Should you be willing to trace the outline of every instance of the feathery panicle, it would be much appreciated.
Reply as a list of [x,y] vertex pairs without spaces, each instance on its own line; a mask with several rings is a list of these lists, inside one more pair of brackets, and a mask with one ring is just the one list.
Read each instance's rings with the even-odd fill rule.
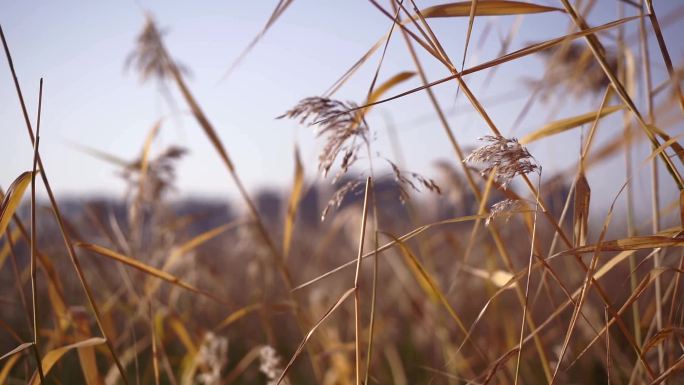
[[515,212],[522,210],[524,208],[524,204],[519,200],[510,199],[506,199],[496,203],[491,206],[490,213],[485,222],[486,225],[489,225],[494,218],[504,218],[508,222]]
[[[177,146],[170,146],[165,150],[154,158],[148,161],[145,179],[145,187],[142,198],[143,202],[151,202],[158,201],[168,190],[172,189],[175,178],[175,171],[176,163],[187,153],[187,149]],[[137,159],[126,166],[120,174],[127,182],[132,190],[140,187],[139,179],[141,176],[141,169],[142,159]]]
[[393,171],[395,181],[396,181],[399,188],[400,195],[400,199],[404,204],[410,197],[408,191],[409,188],[419,193],[421,186],[432,192],[439,194],[441,194],[441,190],[440,188],[433,179],[427,178],[415,172],[407,172],[403,171],[393,162],[388,159],[385,159],[390,165]]
[[[369,128],[359,115],[348,111],[358,107],[352,102],[346,102],[320,97],[310,97],[302,100],[293,108],[277,118],[299,119],[300,124],[317,125],[316,133],[317,137],[325,137],[326,141],[323,149],[319,155],[319,168],[325,177],[338,156],[343,153],[341,168],[341,174],[345,173],[358,158],[357,154],[363,145],[369,141]],[[341,176],[337,174],[336,179]]]
[[328,202],[322,213],[321,218],[322,222],[325,219],[328,213],[331,208],[339,208],[344,199],[346,195],[356,190],[360,186],[362,185],[362,182],[358,180],[353,180],[346,183],[335,192]]
[[175,61],[172,62],[170,58],[166,55],[162,42],[162,37],[166,31],[160,31],[156,26],[152,18],[148,16],[144,27],[138,36],[136,48],[127,56],[125,63],[126,68],[134,67],[140,75],[141,82],[145,82],[151,78],[155,78],[159,81],[165,80],[171,73],[171,66],[175,66],[180,71],[184,73],[188,72],[187,68]]
[[211,332],[207,332],[196,356],[196,360],[200,373],[196,378],[198,385],[217,385],[221,383],[221,371],[227,362],[228,342],[227,338],[217,336]]
[[480,172],[484,175],[488,174],[493,171],[496,172],[496,180],[505,187],[515,176],[527,174],[533,172],[540,172],[541,168],[536,161],[524,146],[520,144],[516,138],[506,138],[502,136],[496,136],[488,135],[478,139],[488,143],[474,151],[465,158],[463,162],[470,163],[483,163],[486,167]]
[[[265,346],[260,349],[260,370],[268,379],[267,385],[275,385],[283,370],[280,364],[281,359],[274,348],[270,346]],[[285,385],[290,385],[286,377],[279,383]]]

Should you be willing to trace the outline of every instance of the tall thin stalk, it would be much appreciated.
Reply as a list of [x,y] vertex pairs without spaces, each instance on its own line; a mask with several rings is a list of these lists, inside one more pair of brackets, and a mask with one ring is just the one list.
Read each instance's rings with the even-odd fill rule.
[[[640,15],[642,16],[639,21],[640,45],[642,53],[642,60],[647,111],[648,120],[649,124],[655,124],[655,116],[653,110],[654,103],[652,89],[652,78],[650,64],[650,52],[646,32],[644,13],[645,0],[642,0],[640,8]],[[651,198],[652,220],[652,230],[653,234],[657,234],[660,230],[660,212],[659,187],[658,164],[654,158],[651,162]],[[662,319],[662,288],[660,276],[655,278],[655,298],[656,312],[655,317],[657,330],[661,330],[663,326]],[[658,356],[658,363],[659,371],[663,372],[665,368],[663,344],[659,344],[657,348]],[[661,267],[661,253],[657,250],[653,256],[653,264],[655,270]],[[653,12],[651,3],[649,4],[651,12]],[[654,21],[654,14],[650,19]],[[684,102],[680,98],[680,103]]]
[[[69,257],[76,272],[81,286],[85,293],[99,329],[105,339],[105,343],[110,353],[125,384],[129,385],[124,369],[115,350],[112,339],[108,337],[101,320],[101,314],[90,287],[86,280],[79,260],[74,249],[72,240],[66,229],[62,215],[51,187],[48,180],[46,171],[39,152],[36,151],[37,164],[40,170],[41,178],[46,190],[56,220]],[[37,149],[36,140],[18,79],[7,43],[1,25],[0,28],[0,35],[8,63],[14,82],[15,88],[18,98],[30,140],[32,145]]]
[[[149,15],[146,28],[151,28],[152,37],[162,66],[171,76],[189,107],[195,119],[205,133],[227,169],[231,178],[238,189],[240,195],[247,207],[250,216],[254,222],[260,236],[266,245],[278,269],[290,300],[294,302],[293,311],[301,333],[305,333],[307,329],[307,321],[302,311],[302,307],[298,305],[298,301],[292,290],[294,286],[293,280],[285,261],[270,235],[252,199],[246,189],[227,151],[213,126],[188,87],[180,70],[172,58],[162,39],[160,34]],[[316,378],[320,378],[320,370],[309,350],[312,365]],[[309,344],[306,348],[310,349]]]
[[362,260],[365,237],[367,218],[367,209],[371,184],[371,177],[368,177],[366,181],[366,186],[365,190],[363,207],[360,230],[358,251],[356,268],[354,282],[355,323],[355,359],[356,385],[362,385],[361,378],[362,377],[361,370],[361,331],[361,320],[360,277],[360,272]]
[[33,350],[36,357],[41,384],[45,382],[45,378],[40,357],[39,348],[39,318],[37,305],[38,299],[37,291],[36,268],[36,245],[37,237],[36,214],[36,204],[35,187],[37,167],[41,114],[42,106],[43,84],[42,77],[40,80],[38,110],[36,128],[36,137],[34,145],[31,181],[31,198],[30,245],[30,269],[31,279],[32,301],[33,335]]

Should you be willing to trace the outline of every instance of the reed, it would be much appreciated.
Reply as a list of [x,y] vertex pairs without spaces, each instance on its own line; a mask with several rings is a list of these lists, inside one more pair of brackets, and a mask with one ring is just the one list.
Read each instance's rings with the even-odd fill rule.
[[[40,134],[53,126],[42,110],[49,101],[41,78],[36,103],[25,99],[9,46],[14,37],[0,33],[11,77],[0,81],[15,89],[26,132],[7,128],[2,136],[27,135],[32,162],[0,192],[0,384],[145,384],[168,385],[281,384],[363,385],[380,384],[677,384],[684,381],[684,304],[681,293],[684,270],[684,171],[682,72],[676,41],[667,41],[667,30],[682,20],[681,6],[665,16],[652,0],[619,1],[603,23],[591,26],[599,2],[562,0],[555,7],[532,1],[463,1],[428,5],[412,0],[368,1],[367,12],[387,29],[320,95],[301,95],[295,106],[283,106],[279,119],[304,128],[316,141],[317,157],[308,163],[299,145],[294,148],[292,185],[271,195],[248,190],[229,150],[230,136],[213,123],[188,82],[187,71],[149,12],[125,65],[145,81],[158,81],[169,102],[177,94],[239,194],[239,214],[226,214],[228,203],[183,203],[175,199],[176,170],[188,151],[179,145],[155,146],[170,117],[161,115],[148,132],[137,157],[129,160],[80,143],[77,149],[113,167],[127,187],[122,199],[103,202],[84,198],[75,205],[53,193],[45,166],[60,167],[40,157],[45,144]],[[405,161],[420,143],[406,143],[401,129],[419,125],[427,134],[441,137],[450,150],[450,158],[438,160],[441,177]],[[224,77],[237,76],[235,70],[278,22],[297,10],[291,0],[279,0],[259,32],[228,67]],[[549,40],[519,41],[519,26],[566,17],[567,31]],[[417,100],[424,96],[420,120],[396,123],[389,112],[399,99]],[[510,66],[537,58],[544,71],[505,90]],[[339,95],[365,68],[372,75],[358,100],[344,100]],[[578,145],[575,157],[547,160],[539,149],[557,146],[560,139]],[[461,115],[471,113],[481,138],[478,147],[468,147]],[[454,51],[441,22],[463,27],[464,43]],[[520,108],[509,120],[495,118],[495,107],[520,98]],[[489,35],[500,19],[519,18],[497,41]],[[498,56],[478,60],[484,44],[499,44]],[[595,169],[615,166],[611,180],[597,181]],[[387,74],[389,58],[406,60],[401,71]],[[267,211],[260,202],[270,199],[284,204],[275,212]],[[459,108],[448,109],[445,91]],[[502,93],[498,99],[484,94],[490,90]],[[385,113],[386,131],[376,116]],[[383,154],[385,140],[393,154]]]

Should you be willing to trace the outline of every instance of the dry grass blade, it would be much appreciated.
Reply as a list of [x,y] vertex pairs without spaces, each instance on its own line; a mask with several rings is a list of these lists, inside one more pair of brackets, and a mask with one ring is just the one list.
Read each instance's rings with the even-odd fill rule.
[[[258,232],[269,251],[277,267],[291,300],[296,302],[296,298],[292,294],[293,283],[291,275],[283,257],[269,233],[254,202],[247,191],[213,125],[212,125],[187,85],[180,69],[174,61],[163,43],[161,36],[152,19],[148,16],[144,29],[139,38],[139,45],[134,53],[139,65],[151,61],[154,65],[159,66],[163,69],[162,76],[170,76],[176,84],[197,122],[203,130],[226,167],[241,196],[247,207],[249,214],[255,222]],[[297,305],[293,310],[300,330],[304,333],[305,327],[304,318]],[[313,363],[314,374],[318,377],[318,370]]]
[[669,146],[675,151],[675,155],[684,163],[684,148],[676,141],[684,137],[684,134],[681,134],[674,137],[670,137],[666,135],[661,135],[666,141],[664,142],[658,147],[654,149],[647,159],[648,162],[653,159],[657,156],[664,152]]
[[370,104],[376,101],[390,89],[401,83],[406,81],[414,77],[417,73],[410,71],[405,71],[397,74],[393,76],[375,88],[368,98],[367,103],[365,104]]
[[31,182],[33,175],[31,171],[23,173],[17,177],[8,189],[0,206],[0,234],[4,234],[11,219],[20,204],[25,191],[28,186]]
[[641,18],[639,16],[625,18],[587,29],[543,42],[534,44],[492,60],[463,70],[462,72],[454,74],[392,96],[343,112],[348,113],[353,111],[388,102],[431,87],[471,74],[509,62],[564,43],[602,31],[611,29],[626,23]]
[[[105,336],[105,342],[125,385],[129,384],[122,365],[115,350],[112,342],[108,339],[103,327],[98,306],[93,297],[91,288],[87,283],[74,249],[70,236],[67,232],[62,215],[46,174],[44,165],[39,154],[35,151],[35,157],[41,170],[40,174],[51,205],[53,213],[58,225],[60,233],[70,259],[82,288],[86,295],[89,304],[92,310],[101,333]],[[0,27],[0,35],[10,71],[12,75],[15,88],[17,94],[29,137],[32,145],[37,149],[36,140],[34,133],[24,100],[23,95],[14,66],[8,45],[1,26]]]
[[[637,120],[639,126],[649,139],[656,149],[660,145],[657,138],[657,132],[650,126],[646,122],[627,91],[618,78],[615,72],[607,61],[604,48],[595,34],[587,34],[585,39],[594,56],[623,102],[629,109]],[[575,24],[580,30],[585,31],[589,29],[588,25],[581,15],[575,10],[568,0],[561,0],[564,7]],[[684,180],[670,158],[661,153],[661,158],[670,174],[680,190],[684,189]]]
[[68,144],[77,150],[95,158],[119,167],[124,168],[129,166],[130,162],[120,157],[106,152],[92,147],[73,142],[69,142]]
[[587,271],[583,285],[580,289],[579,298],[574,308],[564,339],[552,378],[551,384],[553,384],[559,371],[564,358],[567,351],[578,320],[578,317],[586,300],[587,294],[591,284],[598,260],[598,249],[594,254],[589,268]]
[[[568,366],[568,368],[572,367],[602,336],[616,320],[616,315],[619,316],[625,311],[635,304],[638,299],[645,291],[648,285],[653,282],[656,276],[660,275],[663,271],[663,269],[653,270],[638,284],[635,284],[629,297],[620,308],[604,325],[602,329],[598,331],[590,343],[576,355],[575,359]],[[634,250],[630,251],[624,251],[614,257],[608,262],[598,269],[594,276],[597,279],[604,275],[618,264],[634,254]]]
[[589,229],[588,225],[591,190],[585,175],[581,172],[577,179],[576,184],[573,209],[573,247],[580,247],[586,245],[587,240],[587,236]]
[[[82,346],[77,349],[78,356],[82,373],[87,385],[104,385],[104,381],[99,372],[97,365],[95,347],[91,345],[92,346]],[[79,315],[78,312],[74,318],[74,325],[77,330],[76,334],[80,338],[87,338],[91,333],[88,319],[86,314]]]
[[294,0],[279,0],[279,1],[268,20],[262,29],[243,50],[235,61],[231,65],[223,77],[224,81],[232,73],[261,39],[277,20],[285,11],[292,2]]
[[166,271],[176,264],[179,258],[220,235],[245,223],[243,220],[237,220],[230,222],[211,229],[199,234],[178,246],[174,247],[165,262],[161,270]]
[[604,252],[650,249],[668,247],[679,247],[684,246],[684,236],[674,237],[659,236],[654,235],[650,236],[636,236],[601,242],[597,244],[590,245],[579,247],[564,251],[559,254],[571,254],[595,252],[597,250]]
[[[103,344],[107,341],[103,338],[98,337],[95,337],[64,346],[58,348],[50,351],[42,357],[42,366],[43,372],[47,375],[54,366],[65,354],[74,349],[86,348]],[[36,385],[40,382],[37,373],[35,373],[29,382],[29,385]]]
[[654,333],[652,337],[644,343],[642,350],[643,354],[645,354],[655,347],[663,343],[666,339],[674,337],[680,344],[684,342],[684,328],[680,327],[666,327]]
[[152,127],[148,133],[144,143],[143,149],[140,158],[139,164],[135,164],[139,167],[139,174],[140,172],[139,181],[138,194],[131,209],[131,223],[137,223],[139,212],[144,199],[146,186],[145,183],[150,163],[150,153],[152,144],[161,127],[162,121],[160,118]]
[[[436,226],[463,222],[474,221],[478,219],[486,219],[489,214],[483,214],[481,215],[477,215],[467,216],[441,221],[425,225],[415,229],[410,232],[399,237],[398,240],[402,241],[406,241]],[[302,289],[330,276],[344,269],[355,265],[356,259],[347,262],[319,276],[299,285],[291,290],[293,291]],[[376,250],[366,253],[361,257],[364,259],[371,257],[394,246],[398,243],[393,240],[380,247]]]
[[174,332],[177,336],[179,340],[186,350],[189,355],[193,356],[197,354],[198,348],[193,341],[190,333],[185,326],[181,320],[176,317],[169,317],[168,320],[169,325]]
[[[528,311],[530,304],[529,298],[532,269],[533,265],[536,239],[537,235],[537,218],[540,204],[541,178],[541,173],[540,171],[535,199],[535,203],[534,214],[532,218],[531,231],[530,248],[528,260],[528,265],[526,275],[526,279],[523,307],[521,325],[519,336],[519,349],[516,364],[516,369],[514,383],[518,385],[523,349],[524,334]],[[530,327],[534,327],[531,324]]]
[[684,190],[682,190],[681,192],[680,190],[679,201],[680,220],[680,224],[683,228],[684,226]]
[[[588,351],[591,346],[605,333],[612,324],[618,321],[621,314],[629,308],[645,293],[647,288],[657,280],[665,271],[672,271],[679,274],[684,273],[684,271],[676,269],[658,268],[650,271],[635,288],[627,299],[617,313],[613,315],[607,324],[597,334],[589,344],[580,352],[575,360],[575,362]],[[645,364],[644,351],[637,351],[639,361]],[[655,381],[651,383],[659,383]],[[574,362],[569,365],[574,365]]]
[[4,263],[11,251],[10,248],[10,243],[15,242],[19,237],[20,230],[18,228],[14,228],[11,232],[5,232],[5,240],[9,240],[3,244],[2,248],[0,248],[0,268],[4,267]]
[[355,326],[355,355],[356,377],[356,385],[361,385],[361,313],[360,286],[360,272],[362,261],[363,252],[365,240],[368,209],[370,189],[372,184],[371,177],[368,177],[366,181],[360,229],[356,268],[354,282]]
[[431,276],[403,240],[388,233],[383,233],[392,239],[398,245],[400,250],[404,255],[409,263],[413,265],[412,271],[416,271],[418,281],[427,283],[427,287],[423,286],[429,297],[437,299],[448,312],[464,335],[468,334],[467,328],[458,314],[448,301],[445,295]]
[[283,229],[283,258],[287,258],[289,256],[290,252],[292,237],[298,207],[304,183],[304,168],[303,168],[300,156],[299,148],[295,147],[294,155],[295,163],[294,179],[292,189],[288,203],[284,226]]
[[275,385],[279,385],[284,378],[296,359],[302,352],[306,344],[313,334],[318,327],[349,297],[357,290],[354,288],[350,288],[339,298],[333,306],[326,311],[326,312],[312,328],[306,334],[290,360],[283,370]]
[[[676,383],[684,368],[681,282],[684,271],[684,189],[674,194],[672,180],[658,176],[663,161],[679,186],[684,186],[680,99],[673,83],[684,77],[684,66],[668,76],[660,54],[648,51],[663,36],[650,0],[618,0],[615,13],[597,1],[553,1],[441,0],[447,4],[409,0],[368,0],[390,30],[324,94],[303,99],[283,115],[312,127],[322,143],[308,163],[296,142],[287,187],[243,183],[228,142],[193,89],[163,32],[148,16],[131,61],[142,77],[155,79],[174,116],[189,121],[238,195],[227,204],[192,192],[175,195],[173,177],[189,170],[155,156],[159,126],[154,126],[132,162],[93,149],[86,152],[120,167],[127,188],[121,200],[106,195],[56,200],[39,153],[41,97],[36,122],[33,103],[25,104],[4,36],[3,43],[33,151],[33,168],[16,180],[7,196],[0,190],[0,269],[12,263],[0,302],[11,312],[0,323],[0,383],[79,382],[95,385],[131,384],[208,385],[262,382],[270,385],[306,382],[349,385],[434,383],[507,384],[586,382],[630,383]],[[405,163],[398,134],[388,127],[389,143],[369,113],[377,105],[417,92],[427,94],[386,108],[420,116],[400,122],[407,140],[441,132],[453,159],[443,160],[439,184],[412,171],[439,153],[409,154],[421,164]],[[570,24],[550,40],[520,41],[519,27],[544,29],[562,17]],[[276,0],[270,18],[228,71],[234,68],[292,4],[292,0]],[[371,83],[355,103],[338,97],[362,71]],[[510,81],[541,55],[545,73],[521,85]],[[472,124],[486,143],[461,150],[456,123],[462,131]],[[549,170],[555,174],[542,183],[541,165],[531,146],[551,148]],[[577,138],[574,159],[553,152],[553,139]],[[332,173],[332,185],[307,179],[308,166]],[[607,212],[599,196],[613,193],[609,182],[621,182],[626,179]],[[590,171],[617,165],[601,183],[589,185]],[[514,122],[496,109],[517,108],[527,92],[531,93]],[[445,195],[404,202],[411,192],[425,189]],[[684,7],[665,4],[670,20],[684,20]],[[542,122],[528,128],[520,142],[511,135],[528,119]],[[315,218],[326,203],[337,215],[322,224]],[[162,194],[156,189],[159,170],[172,176]],[[457,23],[464,29],[439,35],[434,27]],[[52,210],[39,204],[35,190],[44,187]],[[409,55],[396,55],[397,33],[402,34]],[[514,70],[493,83],[494,74],[505,68]],[[29,282],[33,289],[33,321],[27,293]],[[650,191],[636,181],[651,175]],[[397,163],[381,155],[390,145]],[[587,22],[616,20],[590,29]],[[638,42],[625,37],[638,27]],[[449,81],[451,89],[431,88]],[[624,163],[607,157],[624,154]],[[32,188],[30,207],[25,189]],[[419,112],[427,104],[432,114]],[[440,103],[453,103],[447,112]]]
[[[569,297],[566,301],[556,307],[553,313],[546,318],[540,325],[526,336],[523,341],[523,345],[531,340],[543,330],[549,326],[551,322],[560,316],[568,306],[576,304],[575,299],[580,295],[581,287],[574,292]],[[480,312],[470,328],[469,335],[483,316],[486,310],[496,298],[508,288],[513,288],[516,282],[520,280],[526,276],[527,269],[517,272],[510,281],[504,286],[498,289],[496,293],[492,295],[482,308]],[[597,270],[593,277],[596,281],[602,277],[630,255],[636,251],[627,251],[617,255],[607,263]],[[539,268],[543,263],[538,262],[533,265],[533,269]],[[548,258],[551,259],[558,255]],[[600,338],[600,332],[599,335],[596,339]]]
[[527,144],[546,137],[561,133],[594,121],[594,120],[602,118],[615,112],[627,108],[623,105],[607,107],[601,110],[588,113],[552,122],[533,132],[521,138],[520,143]]
[[[468,16],[469,20],[468,21],[468,25],[462,58],[460,70],[462,72],[465,67],[465,64],[471,37],[478,4],[478,0],[472,0],[470,6],[470,11]],[[457,87],[456,98],[458,96],[460,89],[460,83]]]
[[1,356],[0,361],[1,361],[25,350],[30,348],[34,346],[34,342],[27,342],[21,344],[15,348]]
[[673,364],[667,369],[659,376],[649,383],[649,385],[661,384],[668,378],[675,373],[684,369],[684,356],[680,356],[674,364]]
[[323,93],[324,97],[332,97],[339,89],[372,55],[376,51],[385,43],[389,36],[386,35],[381,38],[360,58],[338,79]]
[[227,327],[237,321],[254,312],[265,308],[276,311],[284,311],[293,307],[292,303],[286,302],[279,302],[281,303],[265,304],[259,303],[248,305],[233,312],[228,316],[221,321],[214,329],[216,331]]
[[97,366],[96,361],[95,346],[84,346],[79,348],[77,352],[79,359],[81,369],[83,373],[84,378],[87,385],[103,385],[104,383],[102,377],[99,372]]
[[14,355],[8,359],[6,363],[0,371],[0,383],[5,384],[6,384],[12,369],[17,363],[19,360],[21,356],[19,355]]
[[[540,13],[556,11],[563,12],[565,11],[559,8],[539,5],[520,1],[502,1],[495,0],[491,1],[485,1],[479,2],[473,13],[477,16],[490,16],[505,15],[528,14]],[[463,1],[433,6],[423,9],[421,12],[424,18],[466,17],[470,16],[471,12],[471,1]]]
[[516,356],[521,348],[517,347],[512,349],[511,349],[505,353],[502,357],[498,358],[491,366],[486,375],[481,385],[485,385],[489,384],[495,375],[502,366],[512,358]]
[[[595,273],[597,269],[600,251],[604,251],[602,245],[610,242],[603,242],[614,211],[616,201],[627,184],[625,182],[613,201],[604,220],[603,227],[598,238],[597,244],[593,249],[593,255],[588,268],[575,253],[577,259],[585,266],[585,276],[584,281],[580,289],[580,297],[575,306],[572,317],[569,324],[554,372],[552,380],[552,385],[556,378],[564,357],[566,353],[580,313],[586,299],[589,288],[593,285],[602,297],[606,306],[605,309],[610,312],[614,319],[618,321],[621,330],[638,356],[640,362],[648,374],[650,378],[656,377],[653,370],[644,358],[640,348],[629,331],[624,324],[618,317],[619,313],[614,311],[611,305],[606,298],[605,292],[596,280]],[[625,249],[620,249],[619,252]]]
[[[508,289],[513,289],[519,280],[526,276],[526,270],[517,273],[516,275],[512,275],[511,278],[505,284],[498,288],[496,292],[486,301],[473,321],[468,331],[463,340],[457,349],[457,352],[461,351],[466,341],[470,339],[473,332],[475,328],[482,319],[488,309],[494,300],[499,297],[502,293]],[[540,266],[540,264],[536,264],[532,267],[536,268]],[[527,339],[523,341],[524,343]]]
[[173,60],[164,45],[159,31],[151,18],[148,15],[145,27],[139,38],[140,44],[130,57],[137,61],[139,67],[143,66],[143,75],[145,75],[145,64],[149,63],[147,67],[151,66],[158,69],[156,70],[162,78],[169,76],[174,80],[197,122],[203,130],[225,165],[238,185],[244,195],[241,183],[240,184],[232,161],[230,158],[226,149],[213,126],[186,84],[180,68]]
[[627,258],[633,255],[638,250],[626,250],[621,252],[612,258],[598,269],[594,276],[597,279],[603,276],[612,269]]
[[653,4],[652,0],[646,0],[646,4],[648,9],[648,15],[650,20],[658,42],[659,48],[670,77],[670,81],[672,82],[672,86],[675,90],[681,108],[684,113],[684,95],[683,95],[678,74],[675,70],[666,44],[663,35]]
[[215,327],[215,331],[226,327],[249,314],[262,308],[262,304],[252,304],[244,307],[235,311],[223,320],[220,324]]
[[153,371],[154,373],[155,385],[160,385],[159,359],[159,354],[157,344],[157,338],[156,326],[154,320],[154,316],[150,305],[148,318],[149,316],[150,329],[152,340],[151,339],[152,351]]
[[36,179],[38,164],[41,115],[42,110],[43,88],[43,80],[41,77],[39,85],[39,91],[38,108],[35,138],[33,145],[33,153],[31,177],[30,212],[30,269],[31,281],[32,303],[32,318],[33,340],[34,344],[33,349],[34,354],[41,384],[45,384],[45,376],[42,370],[39,344],[39,333],[40,327],[38,305],[38,291],[36,270],[37,264],[36,265],[37,249],[36,244],[38,236],[37,232],[36,213],[37,209],[36,202]]
[[250,364],[260,356],[260,351],[262,348],[262,346],[256,346],[247,353],[240,360],[235,366],[225,377],[224,384],[228,385],[232,384],[248,367]]
[[80,242],[73,245],[82,249],[91,251],[95,253],[120,262],[163,280],[189,291],[199,294],[225,305],[232,306],[229,302],[216,296],[213,294],[203,290],[196,288],[177,277],[171,274],[148,265],[137,260],[101,246]]

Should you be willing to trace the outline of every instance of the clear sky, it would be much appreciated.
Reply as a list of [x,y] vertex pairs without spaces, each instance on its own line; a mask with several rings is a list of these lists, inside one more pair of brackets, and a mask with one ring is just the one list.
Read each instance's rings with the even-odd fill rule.
[[[124,70],[124,63],[144,22],[144,10],[150,11],[160,27],[166,29],[165,42],[175,58],[190,69],[189,85],[218,131],[249,189],[288,185],[292,179],[294,143],[299,143],[309,178],[316,177],[315,162],[322,143],[314,139],[310,129],[298,128],[296,122],[273,119],[304,97],[321,94],[389,29],[391,22],[365,0],[296,0],[235,72],[227,80],[221,80],[228,67],[265,23],[277,1],[41,1],[0,0],[0,18],[31,113],[35,117],[39,77],[45,78],[41,151],[50,180],[58,194],[105,193],[118,196],[125,185],[115,176],[116,168],[76,149],[71,143],[78,143],[128,159],[135,159],[152,124],[172,111],[153,82],[141,84],[136,73]],[[548,121],[595,110],[601,96],[576,100],[569,96],[557,111],[550,113],[552,104],[537,106],[516,132],[510,134],[510,126],[529,94],[521,78],[540,78],[544,62],[536,55],[500,67],[488,87],[482,86],[488,71],[465,78],[504,134],[520,136]],[[368,119],[376,135],[375,149],[392,158],[386,128],[388,116],[397,130],[410,170],[436,177],[435,160],[455,158],[423,92],[376,108]],[[179,164],[177,184],[182,195],[233,196],[233,183],[199,127],[188,117],[182,99],[176,98],[180,112],[165,120],[155,150],[173,144],[186,147],[191,153]],[[0,58],[0,184],[6,188],[19,173],[31,167],[31,150],[4,54]],[[498,56],[501,37],[507,35],[516,16],[477,18],[467,63],[472,65]],[[565,34],[569,26],[567,15],[554,13],[524,16],[510,49]],[[530,149],[548,173],[571,166],[577,159],[579,135],[577,130]],[[489,131],[461,94],[449,119],[460,141],[467,146]],[[431,25],[456,63],[461,61],[468,19],[436,19]],[[400,34],[394,35],[379,81],[414,68]],[[345,86],[336,97],[362,102],[379,58],[377,54]],[[675,64],[682,65],[684,23],[672,23],[664,29]],[[618,0],[600,0],[589,21],[594,25],[618,19]],[[624,167],[619,158],[591,175],[598,187],[606,176],[623,181]],[[442,104],[449,109],[454,106],[455,84],[448,83],[434,88]],[[431,81],[449,74],[433,59],[421,54]],[[620,117],[606,119],[600,128],[601,139],[621,132]],[[682,5],[679,1],[654,1],[663,18]],[[660,81],[666,76],[656,46],[652,44],[655,78]],[[420,85],[417,77],[397,87],[391,94]],[[637,21],[626,25],[628,35],[637,32]],[[541,4],[560,6],[555,0],[537,0]],[[480,39],[488,24],[493,26],[485,40]],[[609,47],[615,44],[608,38],[603,41]],[[421,6],[436,4],[420,1]]]

